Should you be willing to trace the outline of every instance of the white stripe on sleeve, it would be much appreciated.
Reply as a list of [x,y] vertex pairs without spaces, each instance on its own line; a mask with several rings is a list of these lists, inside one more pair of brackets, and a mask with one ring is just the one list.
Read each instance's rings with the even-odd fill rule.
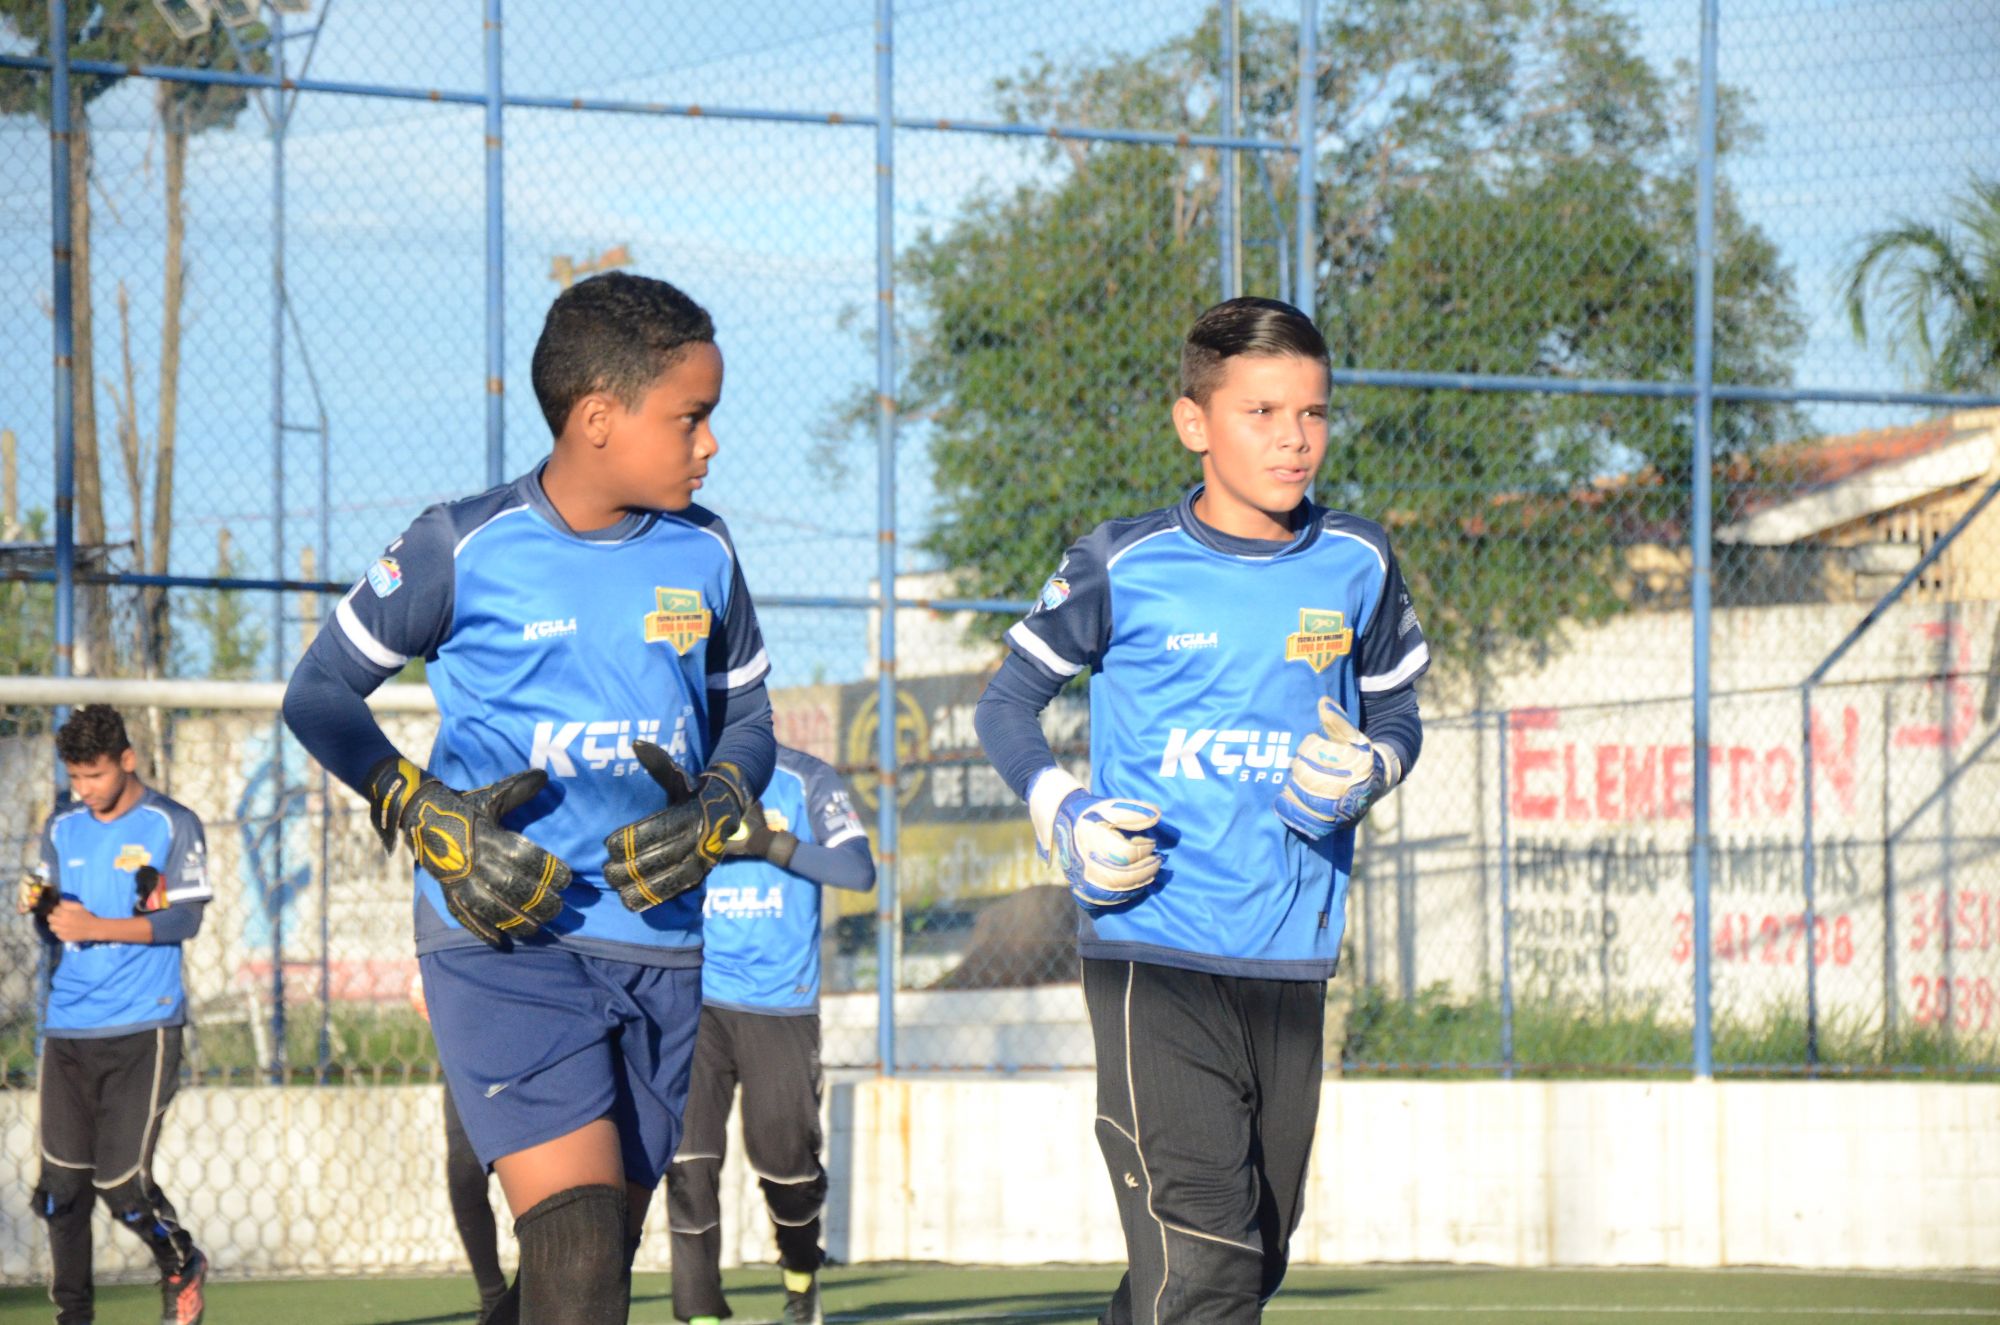
[[706,681],[706,689],[713,691],[733,691],[762,679],[771,669],[767,651],[761,647],[752,659],[741,666],[726,672],[709,674]]
[[1420,641],[1416,647],[1406,654],[1393,670],[1383,675],[1360,677],[1359,688],[1364,693],[1377,693],[1395,689],[1417,675],[1430,662],[1427,643]]
[[1006,634],[1007,640],[1017,648],[1059,676],[1071,678],[1084,670],[1084,665],[1070,662],[1059,655],[1040,637],[1028,629],[1025,622],[1017,622]]
[[398,653],[381,643],[361,621],[348,599],[343,599],[336,611],[336,622],[350,642],[371,662],[380,667],[391,670],[399,669],[409,661],[409,655]]

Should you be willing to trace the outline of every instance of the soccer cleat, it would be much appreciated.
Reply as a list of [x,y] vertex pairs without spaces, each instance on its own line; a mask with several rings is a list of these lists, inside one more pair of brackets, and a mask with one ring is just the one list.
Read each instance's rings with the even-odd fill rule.
[[161,1325],[201,1325],[205,1309],[205,1282],[208,1264],[205,1256],[196,1249],[178,1272],[164,1277],[161,1282],[162,1300]]
[[[784,1325],[825,1325],[821,1306],[817,1274],[800,1276],[788,1271],[784,1273],[785,1285],[785,1307],[783,1317]],[[795,1289],[794,1285],[802,1277],[805,1281],[803,1289]]]

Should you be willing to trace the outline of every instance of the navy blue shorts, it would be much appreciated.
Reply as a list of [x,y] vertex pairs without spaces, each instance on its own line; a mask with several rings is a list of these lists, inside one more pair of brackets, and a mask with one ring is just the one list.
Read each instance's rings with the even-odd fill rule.
[[509,953],[474,947],[448,949],[420,956],[424,990],[444,1072],[472,1147],[483,1164],[568,1134],[600,1118],[610,1117],[618,1129],[626,1179],[651,1186],[659,1183],[679,1142],[701,1007],[700,968],[665,969],[541,946],[519,946]]

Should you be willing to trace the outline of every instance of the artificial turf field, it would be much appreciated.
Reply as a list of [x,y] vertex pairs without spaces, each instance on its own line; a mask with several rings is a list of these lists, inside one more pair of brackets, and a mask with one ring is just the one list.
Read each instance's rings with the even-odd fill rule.
[[[1356,1321],[1376,1325],[1467,1319],[1483,1322],[1614,1321],[1622,1325],[1836,1321],[1884,1325],[1894,1322],[2000,1321],[2000,1272],[1923,1275],[1808,1273],[1750,1270],[1515,1270],[1451,1267],[1296,1269],[1266,1315],[1276,1325]],[[978,1322],[987,1325],[1089,1325],[1117,1278],[1103,1267],[1042,1269],[861,1265],[828,1269],[824,1277],[824,1305],[829,1322]],[[205,1325],[471,1325],[469,1279],[373,1279],[213,1283]],[[782,1301],[775,1270],[747,1270],[725,1276],[737,1325],[774,1321]],[[145,1286],[100,1289],[97,1325],[149,1325],[158,1318],[158,1292]],[[646,1325],[672,1321],[667,1276],[641,1274],[635,1285],[632,1323]],[[0,1289],[0,1325],[50,1321],[53,1312],[39,1289]]]

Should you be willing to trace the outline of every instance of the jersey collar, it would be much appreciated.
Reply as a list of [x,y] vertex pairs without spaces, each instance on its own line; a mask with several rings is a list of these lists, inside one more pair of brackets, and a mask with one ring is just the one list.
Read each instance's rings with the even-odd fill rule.
[[600,529],[584,532],[573,530],[547,497],[540,480],[547,463],[545,458],[529,473],[516,480],[514,485],[518,493],[536,514],[561,533],[581,541],[597,543],[614,543],[624,541],[647,531],[657,519],[657,514],[649,511],[639,512],[629,511],[613,524]]
[[1205,484],[1197,483],[1184,494],[1176,509],[1182,528],[1200,544],[1224,555],[1245,559],[1268,560],[1297,554],[1316,542],[1326,511],[1307,499],[1305,503],[1307,517],[1298,532],[1288,541],[1249,539],[1227,534],[1204,523],[1195,515],[1195,503],[1205,488]]

